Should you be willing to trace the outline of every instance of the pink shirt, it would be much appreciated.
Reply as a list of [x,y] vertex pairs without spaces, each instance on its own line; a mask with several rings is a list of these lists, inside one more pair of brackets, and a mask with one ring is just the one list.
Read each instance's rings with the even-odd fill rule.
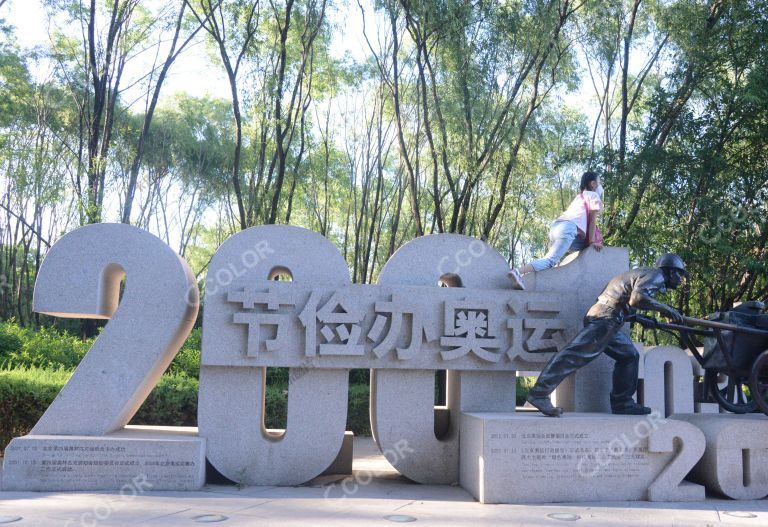
[[589,211],[601,211],[603,206],[601,198],[597,192],[585,190],[582,194],[584,199],[579,195],[575,197],[566,210],[558,219],[570,221],[576,224],[578,228],[582,233],[586,233],[587,225],[587,214],[584,202],[586,201]]

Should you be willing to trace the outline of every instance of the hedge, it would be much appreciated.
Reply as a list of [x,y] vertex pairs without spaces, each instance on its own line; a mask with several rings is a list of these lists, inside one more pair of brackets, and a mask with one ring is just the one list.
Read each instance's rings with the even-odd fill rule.
[[532,388],[536,381],[536,377],[517,377],[516,388],[516,403],[519,407],[525,404],[528,391]]
[[[12,321],[0,322],[0,366],[6,368],[31,367],[53,369],[74,369],[93,343],[94,339],[83,340],[63,330],[43,327],[35,330],[22,327]],[[202,336],[200,328],[194,328],[169,367],[166,373],[175,374],[184,374],[188,377],[198,379]],[[275,367],[267,369],[267,385],[288,385],[288,368]],[[369,384],[369,369],[353,369],[350,373],[350,384]]]
[[[24,367],[0,370],[0,450],[4,449],[11,439],[28,433],[70,377],[73,370]],[[164,374],[130,424],[177,426],[197,426],[197,404],[198,380],[183,373]],[[351,385],[349,391],[347,429],[358,435],[370,436],[368,407],[369,389],[367,385]],[[265,407],[265,424],[267,428],[286,428],[288,385],[271,385],[267,387]]]
[[0,449],[4,449],[7,444],[12,438],[27,434],[31,429],[71,375],[71,371],[60,370],[47,370],[35,368],[21,368],[0,371]]
[[92,344],[92,340],[83,340],[66,332],[59,331],[55,329],[42,327],[36,330],[22,327],[12,321],[0,322],[0,364],[9,367],[32,367],[52,369],[73,369],[80,361]]
[[[12,321],[0,322],[0,449],[4,449],[10,439],[28,433],[68,379],[71,373],[93,343],[93,339],[84,341],[68,332],[54,328],[31,329],[22,327]],[[166,372],[130,423],[139,424],[175,426],[196,426],[198,384],[201,343],[201,329],[193,330]],[[350,382],[348,406],[347,429],[358,435],[370,436],[369,409],[369,369],[352,369],[349,376]],[[288,379],[288,368],[268,368],[265,424],[269,428],[284,428],[286,423]],[[518,377],[516,395],[518,405],[523,405],[527,392],[535,379]]]

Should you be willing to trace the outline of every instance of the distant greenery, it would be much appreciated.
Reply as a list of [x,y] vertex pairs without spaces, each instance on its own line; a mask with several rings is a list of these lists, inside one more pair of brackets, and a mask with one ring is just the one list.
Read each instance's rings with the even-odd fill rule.
[[55,329],[43,327],[39,329],[34,329],[22,327],[13,321],[0,323],[0,365],[9,366],[20,366],[59,369],[59,368],[70,369],[75,368],[92,344],[93,339],[83,340],[66,332],[61,332]]
[[[212,255],[229,236],[255,225],[288,224],[318,232],[341,250],[354,283],[373,283],[392,254],[403,244],[424,234],[451,233],[482,238],[516,266],[546,252],[549,226],[575,196],[580,173],[588,168],[602,174],[606,197],[600,223],[607,245],[629,247],[631,264],[651,264],[662,251],[678,252],[689,266],[688,284],[667,297],[682,311],[696,315],[729,308],[736,302],[768,296],[768,1],[619,0],[465,2],[428,0],[339,2],[274,0],[254,10],[252,2],[96,2],[93,14],[87,2],[47,0],[37,23],[50,24],[49,41],[25,50],[12,25],[17,9],[0,12],[0,165],[3,202],[0,223],[0,321],[15,317],[23,327],[52,324],[52,319],[32,312],[34,281],[50,246],[77,227],[103,221],[121,221],[151,232],[170,244],[189,264],[203,286]],[[158,83],[179,73],[179,63],[158,64],[178,27],[181,43],[195,31],[210,53],[196,64],[204,79],[226,74],[229,86],[218,94],[195,96],[203,85],[173,90]],[[390,35],[339,57],[346,35],[366,30],[368,35]],[[350,13],[363,9],[366,27],[346,27]],[[202,21],[220,20],[226,35],[196,27]],[[240,73],[226,69],[230,59],[236,59]],[[216,12],[191,14],[206,4]],[[51,69],[43,76],[35,74],[42,63]],[[82,32],[93,16],[94,31]],[[56,320],[59,328],[77,322]]]
[[[95,339],[83,341],[67,332],[51,328],[29,329],[10,321],[0,323],[0,425],[0,451],[11,439],[28,433],[68,380],[75,368]],[[196,426],[201,333],[200,329],[194,329],[174,360],[132,420],[131,424],[178,426]],[[352,370],[350,377],[347,429],[358,435],[370,436],[368,370]],[[270,428],[285,428],[287,416],[288,368],[268,368],[265,410],[265,427]]]
[[[29,367],[18,367],[0,370],[0,449],[1,451],[12,438],[27,434],[42,415],[71,375],[72,370]],[[198,380],[183,373],[164,374],[132,420],[130,424],[177,426],[197,426]],[[368,409],[369,389],[368,385],[351,385],[349,391],[347,429],[358,435],[370,436]],[[286,427],[288,385],[271,385],[267,387],[265,409],[265,427],[281,429]]]
[[[93,338],[83,341],[67,332],[49,328],[33,330],[10,321],[0,323],[0,434],[0,451],[12,438],[27,434],[70,377],[76,366],[93,342]],[[132,420],[130,424],[140,424],[174,426],[196,426],[201,333],[200,329],[194,329],[170,366]],[[369,369],[355,369],[350,371],[347,428],[357,435],[370,436],[369,401]],[[285,428],[287,416],[287,401],[289,389],[288,368],[268,368],[265,410],[265,427],[270,428]],[[517,378],[517,405],[522,405],[534,378]]]

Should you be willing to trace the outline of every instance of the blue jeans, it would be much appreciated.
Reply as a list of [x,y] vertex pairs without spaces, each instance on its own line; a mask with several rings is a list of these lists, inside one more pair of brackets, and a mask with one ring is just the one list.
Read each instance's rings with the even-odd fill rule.
[[548,252],[545,257],[529,262],[536,272],[551,268],[558,264],[568,251],[579,251],[587,247],[586,240],[578,238],[578,229],[575,223],[565,220],[555,220],[551,225],[549,233],[550,247]]

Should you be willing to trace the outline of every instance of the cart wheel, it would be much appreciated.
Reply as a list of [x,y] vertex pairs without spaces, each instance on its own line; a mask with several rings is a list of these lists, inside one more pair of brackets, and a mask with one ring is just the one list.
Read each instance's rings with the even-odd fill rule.
[[[753,400],[746,376],[731,375],[715,370],[706,370],[705,377],[705,383],[710,387],[710,392],[720,407],[730,412],[737,414],[749,413],[755,411],[757,403]],[[718,374],[725,376],[727,381],[722,387],[718,383]]]
[[764,414],[768,415],[768,349],[759,355],[753,366],[749,382],[750,388],[757,406]]

